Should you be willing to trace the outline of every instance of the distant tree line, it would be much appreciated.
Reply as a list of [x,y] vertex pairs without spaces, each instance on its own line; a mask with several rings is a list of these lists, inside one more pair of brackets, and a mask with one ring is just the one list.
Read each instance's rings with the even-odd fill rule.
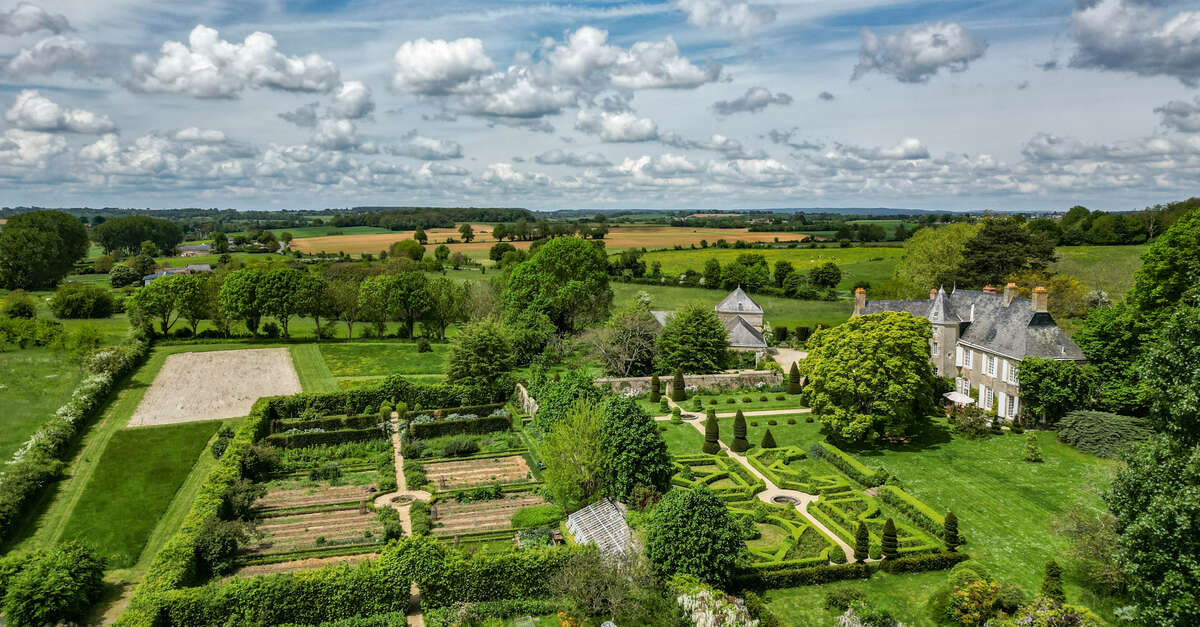
[[427,228],[450,228],[461,222],[511,222],[521,219],[531,219],[533,214],[529,211],[524,209],[492,208],[383,208],[361,207],[356,209],[363,212],[340,214],[333,217],[330,223],[336,227],[365,226],[384,228],[391,230],[411,230],[418,227]]

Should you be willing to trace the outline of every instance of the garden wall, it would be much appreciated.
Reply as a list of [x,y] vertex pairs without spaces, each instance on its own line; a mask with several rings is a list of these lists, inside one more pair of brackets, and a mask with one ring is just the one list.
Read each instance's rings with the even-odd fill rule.
[[[725,373],[698,375],[688,375],[684,377],[685,386],[711,389],[730,390],[752,387],[760,383],[767,385],[781,385],[784,380],[783,373],[767,370],[755,370],[729,374]],[[607,388],[613,393],[631,392],[632,393],[649,393],[651,377],[629,377],[625,378],[603,378],[594,380],[596,385]],[[664,396],[669,394],[671,377],[661,377],[664,387]]]

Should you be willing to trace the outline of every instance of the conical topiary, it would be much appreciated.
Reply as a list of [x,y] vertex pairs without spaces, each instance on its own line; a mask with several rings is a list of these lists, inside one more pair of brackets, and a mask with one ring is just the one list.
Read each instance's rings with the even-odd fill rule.
[[798,394],[801,392],[800,375],[797,362],[793,362],[789,371],[788,382],[786,390],[788,394]]
[[686,395],[683,376],[682,368],[677,367],[675,371],[672,383],[671,395],[671,399],[677,403],[686,399]]
[[1062,567],[1054,560],[1046,561],[1044,578],[1041,585],[1040,594],[1041,596],[1052,599],[1061,603],[1066,603],[1066,598],[1062,580]]
[[736,452],[744,452],[750,448],[750,444],[746,438],[747,432],[746,421],[743,412],[739,409],[736,413],[733,424],[733,439],[730,448]]
[[773,436],[770,430],[771,429],[767,429],[764,434],[760,444],[761,448],[767,449],[770,448],[776,448],[777,445]]
[[650,387],[650,401],[654,403],[660,402],[661,394],[661,382],[657,374],[651,376]]
[[892,518],[888,518],[885,522],[881,536],[881,547],[883,558],[892,559],[898,557],[898,542],[895,524]]
[[944,529],[943,538],[949,551],[955,551],[958,546],[962,544],[961,539],[958,534],[958,525],[956,516],[952,511],[947,513],[944,519]]
[[869,557],[869,533],[866,523],[860,520],[856,532],[854,550],[854,558],[857,563],[862,563]]
[[708,412],[705,424],[704,443],[702,451],[707,454],[715,454],[720,450],[719,437],[719,425],[714,410],[710,409]]

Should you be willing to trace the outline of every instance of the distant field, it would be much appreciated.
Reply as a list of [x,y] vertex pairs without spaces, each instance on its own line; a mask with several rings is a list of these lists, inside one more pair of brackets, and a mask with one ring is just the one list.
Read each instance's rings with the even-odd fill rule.
[[317,226],[267,229],[272,233],[278,236],[285,232],[291,233],[294,238],[306,238],[336,235],[355,235],[391,233],[389,229],[377,227],[363,226],[338,227],[329,225]]
[[37,427],[51,418],[56,410],[71,397],[71,393],[79,379],[79,369],[64,362],[61,356],[44,347],[0,352],[0,424],[0,461],[6,461],[29,437]]
[[911,232],[920,226],[918,223],[897,219],[865,219],[861,220],[852,220],[847,222],[847,224],[870,224],[882,227],[890,237],[894,234],[898,227],[902,224]]
[[[838,301],[807,301],[756,295],[752,297],[764,308],[766,320],[775,327],[786,326],[791,329],[801,326],[813,327],[819,322],[829,326],[839,324],[849,318],[852,310],[852,303],[846,300]],[[611,286],[614,292],[614,308],[632,305],[638,292],[645,291],[651,295],[654,309],[675,310],[690,302],[699,302],[713,307],[727,294],[722,290],[669,286],[653,286],[613,282]]]
[[[607,250],[616,251],[632,248],[665,248],[698,244],[703,240],[714,242],[719,239],[753,241],[797,240],[808,237],[798,233],[778,233],[750,232],[745,229],[694,228],[647,225],[648,226],[614,226],[604,240]],[[412,238],[413,231],[398,231],[372,234],[298,238],[291,243],[292,248],[304,252],[345,252],[349,254],[376,253],[387,248],[395,241]],[[471,258],[486,258],[487,253],[496,242],[491,235],[493,226],[476,223],[473,227],[477,240],[471,243],[448,244],[451,251],[459,251]],[[429,240],[428,251],[448,237],[459,238],[458,229],[426,229]],[[532,242],[513,242],[519,248],[528,248]]]
[[221,424],[218,420],[165,426],[123,429],[112,436],[63,533],[63,539],[79,539],[99,548],[101,553],[109,559],[109,566],[118,568],[131,566],[136,562],[148,537],[200,455],[205,445]]
[[1087,286],[1105,290],[1111,299],[1120,300],[1131,285],[1133,273],[1141,266],[1140,256],[1148,249],[1148,245],[1136,245],[1132,246],[1084,246],[1060,247],[1056,249],[1059,260],[1052,266],[1055,271],[1071,275]]
[[876,286],[892,275],[895,265],[903,254],[903,249],[896,247],[852,247],[848,248],[822,248],[768,249],[762,250],[710,249],[652,252],[643,256],[648,266],[654,262],[661,262],[663,273],[669,276],[677,276],[688,269],[702,272],[706,261],[711,258],[717,258],[723,266],[733,262],[741,253],[763,254],[773,271],[776,262],[782,260],[790,261],[797,269],[806,271],[812,267],[832,261],[842,269],[843,279],[837,288],[848,291],[856,282],[865,280]]
[[441,374],[444,370],[449,348],[449,344],[432,344],[433,352],[419,354],[415,343],[376,343],[348,344],[325,344],[320,346],[320,352],[330,371],[336,377],[358,377],[385,376],[399,374]]

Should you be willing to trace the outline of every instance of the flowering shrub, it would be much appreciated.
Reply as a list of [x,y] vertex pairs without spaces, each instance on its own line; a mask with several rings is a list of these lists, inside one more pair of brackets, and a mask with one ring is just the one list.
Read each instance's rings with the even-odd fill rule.
[[705,584],[692,576],[680,575],[672,578],[668,583],[668,589],[677,595],[676,601],[685,611],[696,627],[757,627],[759,621],[752,618],[743,601]]

